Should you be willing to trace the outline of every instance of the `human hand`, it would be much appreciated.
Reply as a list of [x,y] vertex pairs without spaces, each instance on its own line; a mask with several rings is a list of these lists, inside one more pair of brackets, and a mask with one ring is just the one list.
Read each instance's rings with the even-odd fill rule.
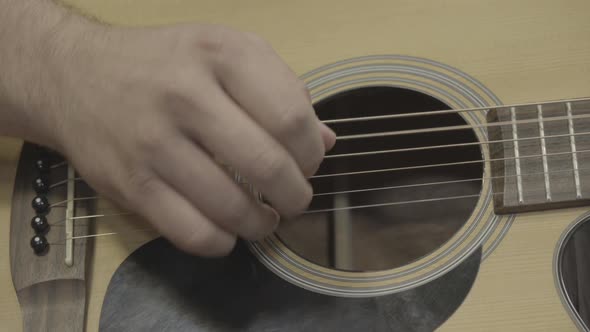
[[[75,42],[68,42],[54,53],[62,55],[50,70],[57,83],[46,93],[54,101],[48,113],[56,148],[67,156],[84,179],[100,194],[110,198],[146,219],[164,236],[185,252],[206,256],[224,255],[232,249],[237,238],[260,239],[274,230],[281,216],[292,217],[304,211],[311,200],[312,190],[306,179],[316,171],[326,152],[335,143],[335,134],[320,122],[315,115],[305,86],[265,41],[254,35],[217,26],[183,25],[163,28],[100,28],[75,35]],[[232,181],[220,162],[238,170],[265,198],[273,208],[259,203]]]

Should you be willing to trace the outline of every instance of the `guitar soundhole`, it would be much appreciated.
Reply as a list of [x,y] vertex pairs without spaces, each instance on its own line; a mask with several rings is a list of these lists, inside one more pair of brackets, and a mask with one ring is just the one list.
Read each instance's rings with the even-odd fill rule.
[[[283,222],[277,232],[280,239],[296,253],[317,264],[332,268],[353,271],[368,271],[388,269],[406,265],[434,251],[451,238],[471,216],[480,193],[483,164],[477,163],[419,168],[350,175],[320,177],[311,179],[315,195],[309,210],[340,209],[336,211],[307,214],[297,219]],[[428,95],[407,89],[388,87],[367,87],[342,92],[318,102],[315,107],[320,119],[324,120],[451,109],[448,105]],[[322,175],[482,160],[479,144],[465,146],[326,158],[317,174]],[[452,144],[478,142],[474,132],[469,130],[432,132],[408,135],[340,140],[328,155],[349,154]],[[413,117],[331,124],[338,136],[462,125],[467,123],[459,114]],[[378,207],[345,209],[374,204],[385,204]],[[392,189],[349,192],[359,190],[380,188],[397,187]],[[339,194],[316,195],[334,192],[348,192]],[[470,196],[463,198],[452,198],[458,196]]]

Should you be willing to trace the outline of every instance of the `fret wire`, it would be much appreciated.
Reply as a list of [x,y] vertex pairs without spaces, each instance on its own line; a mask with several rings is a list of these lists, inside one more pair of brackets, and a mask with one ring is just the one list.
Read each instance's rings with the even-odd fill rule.
[[514,146],[515,164],[515,168],[517,179],[517,196],[519,204],[524,204],[523,189],[521,172],[520,157],[517,126],[516,121],[516,114],[515,107],[510,107],[510,111],[512,123],[512,134],[514,141],[513,148]]
[[468,112],[479,111],[484,111],[492,109],[496,109],[514,107],[520,107],[537,105],[542,104],[547,104],[573,102],[578,102],[589,101],[590,97],[586,97],[582,98],[579,98],[556,100],[533,103],[524,103],[476,107],[472,108],[454,109],[407,113],[360,117],[356,117],[339,119],[330,119],[320,121],[326,124],[331,124],[349,122],[353,122],[377,120],[392,119],[398,118],[426,116]]
[[574,171],[574,181],[576,189],[576,196],[578,199],[582,198],[580,179],[578,168],[578,163],[576,149],[575,135],[575,131],[573,121],[571,118],[572,114],[572,107],[570,102],[566,102],[566,107],[568,119],[568,128],[570,136],[570,149],[572,153],[572,164]]
[[[544,128],[543,111],[541,105],[537,105],[537,110],[539,125],[539,132],[541,137],[540,141],[541,143],[542,161],[543,169],[546,173],[544,175],[544,179],[546,198],[547,201],[551,201],[551,193],[550,180],[548,172],[547,151],[546,146],[546,142],[544,136]],[[569,122],[569,116],[568,119]]]

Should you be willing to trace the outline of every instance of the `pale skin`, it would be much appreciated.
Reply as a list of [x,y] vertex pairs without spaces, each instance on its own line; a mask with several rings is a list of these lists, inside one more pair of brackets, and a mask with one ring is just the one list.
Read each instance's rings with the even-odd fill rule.
[[[220,256],[231,252],[237,238],[253,240],[266,236],[276,228],[280,219],[296,216],[306,209],[312,197],[312,189],[307,178],[315,173],[326,153],[335,143],[336,135],[316,118],[306,86],[289,68],[266,41],[256,35],[219,26],[192,24],[155,28],[128,28],[108,26],[86,19],[47,0],[0,0],[0,135],[16,137],[51,147],[66,156],[85,179],[97,192],[144,218],[181,250],[200,256]],[[234,167],[261,192],[270,205],[261,205],[230,179],[220,162]]]

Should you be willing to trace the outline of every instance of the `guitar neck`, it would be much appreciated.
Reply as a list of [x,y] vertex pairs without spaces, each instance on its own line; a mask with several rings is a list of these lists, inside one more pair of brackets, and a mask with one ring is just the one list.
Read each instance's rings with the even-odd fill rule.
[[496,213],[509,213],[552,209],[590,204],[590,99],[580,99],[569,101],[502,107],[490,109],[487,115],[489,143],[492,186],[494,193],[494,205]]

